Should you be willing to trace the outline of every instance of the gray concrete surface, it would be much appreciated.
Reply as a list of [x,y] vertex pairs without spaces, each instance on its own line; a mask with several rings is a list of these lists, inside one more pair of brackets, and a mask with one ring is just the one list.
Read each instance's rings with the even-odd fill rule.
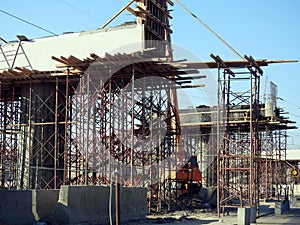
[[257,208],[252,206],[251,208],[250,206],[250,223],[256,223],[257,217]]
[[32,191],[28,190],[28,191],[23,190],[21,191],[14,191],[0,190],[0,223],[12,225],[32,225],[35,221],[34,216],[32,212]]
[[[62,186],[60,191],[58,203],[51,217],[51,222],[57,224],[109,224],[109,187],[93,186]],[[120,190],[120,221],[124,223],[129,220],[137,220],[145,218],[147,211],[146,190],[145,188],[127,187],[122,187]],[[115,193],[113,188],[112,207],[112,218],[115,218]]]
[[46,220],[52,213],[58,199],[59,190],[20,190],[16,191],[0,190],[0,223],[12,225],[31,225],[37,221],[42,220]]
[[250,225],[251,213],[251,209],[249,208],[238,208],[237,219],[237,224],[240,225]]
[[53,212],[58,201],[59,194],[59,190],[32,190],[32,212],[36,221],[48,221],[50,216]]
[[147,190],[146,188],[134,187],[127,187],[125,188],[121,188],[120,191],[120,216],[121,222],[124,222],[129,221],[133,219],[138,219],[145,218],[148,213],[147,200]]
[[[60,190],[28,190],[16,191],[0,190],[0,225],[32,225],[38,221],[59,224],[109,224],[109,187],[89,186],[62,186]],[[147,197],[146,188],[130,187],[122,187],[119,194],[120,198],[120,221],[124,224],[131,220],[139,220],[145,218],[148,211],[147,206]],[[115,192],[113,188],[112,201],[112,218],[115,219]]]
[[[205,212],[202,210],[195,210],[191,211],[186,211],[174,212],[166,214],[156,215],[149,215],[146,220],[142,220],[130,223],[126,223],[126,225],[141,225],[145,224],[150,225],[162,224],[171,225],[234,225],[238,225],[237,217],[237,213],[231,212],[230,211],[229,215],[219,217],[215,211],[209,212]],[[270,203],[262,203],[260,209],[261,214],[257,219],[256,223],[251,223],[251,225],[300,225],[300,202],[297,203],[296,207],[290,209],[290,211],[285,212],[281,215],[274,214],[275,205],[274,201]]]
[[[237,225],[237,218],[236,214],[231,214],[228,216],[218,218],[215,213],[191,212],[181,212],[176,215],[173,214],[156,216],[149,216],[148,220],[135,221],[137,222],[126,223],[126,225],[144,225],[142,224],[153,225],[161,224],[170,225],[229,225]],[[251,223],[251,225],[300,225],[300,208],[296,209],[293,209],[288,213],[281,215],[270,214],[258,218],[256,223]]]
[[275,202],[275,214],[278,215],[282,215],[284,211],[284,206],[283,202]]

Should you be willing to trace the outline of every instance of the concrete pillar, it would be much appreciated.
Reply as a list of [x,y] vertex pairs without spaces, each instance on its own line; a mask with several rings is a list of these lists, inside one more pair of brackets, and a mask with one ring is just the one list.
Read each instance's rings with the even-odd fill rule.
[[237,220],[237,224],[240,225],[250,225],[251,209],[249,208],[238,208]]
[[[56,189],[63,179],[63,164],[64,162],[62,157],[64,150],[64,141],[65,125],[58,122],[65,122],[65,98],[60,94],[59,98],[55,91],[59,89],[59,93],[65,93],[65,85],[53,82],[49,83],[35,83],[22,85],[21,90],[21,123],[27,125],[22,130],[20,139],[24,142],[20,144],[22,157],[21,163],[22,165],[20,179],[20,188],[27,188],[31,189],[42,188],[49,188]],[[24,168],[31,168],[28,170],[22,169]],[[54,168],[56,164],[56,170]],[[28,177],[31,179],[28,181]],[[56,111],[58,112],[56,116]]]

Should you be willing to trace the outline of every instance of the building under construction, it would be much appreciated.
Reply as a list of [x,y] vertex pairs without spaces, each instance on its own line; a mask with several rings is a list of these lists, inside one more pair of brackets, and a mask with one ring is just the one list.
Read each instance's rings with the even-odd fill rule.
[[[140,186],[148,188],[148,208],[154,211],[171,210],[181,205],[182,198],[192,200],[199,191],[190,187],[202,186],[208,188],[215,188],[219,213],[228,208],[244,206],[258,206],[261,197],[274,188],[279,191],[281,186],[287,184],[287,169],[292,165],[285,163],[287,130],[296,128],[290,120],[282,116],[282,112],[276,104],[276,85],[272,84],[270,97],[264,101],[260,98],[262,68],[274,63],[280,63],[288,61],[256,60],[250,55],[239,61],[227,61],[211,54],[212,62],[198,62],[174,61],[170,36],[172,32],[169,21],[171,17],[168,7],[173,5],[172,0],[137,0],[123,7],[137,17],[135,22],[125,23],[117,27],[109,28],[105,26],[97,30],[65,34],[36,39],[29,39],[24,36],[17,36],[19,40],[0,44],[0,112],[1,116],[0,147],[0,165],[1,187],[9,189],[58,189],[63,185],[110,185],[112,174],[117,173],[119,183],[125,186]],[[199,75],[202,69],[214,69],[217,73],[218,104],[210,106],[200,106],[195,109],[178,109],[177,89],[201,88],[204,75]],[[195,171],[189,167],[189,163],[200,168],[201,176],[194,176]],[[235,82],[244,82],[245,90],[235,90]],[[135,9],[130,5],[136,2]],[[180,171],[185,175],[180,177]]]

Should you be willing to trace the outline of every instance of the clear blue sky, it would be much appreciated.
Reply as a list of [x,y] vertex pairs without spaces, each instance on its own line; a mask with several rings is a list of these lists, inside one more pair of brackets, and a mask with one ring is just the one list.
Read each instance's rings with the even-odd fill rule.
[[[300,1],[296,0],[254,0],[250,1],[232,0],[227,1],[221,0],[212,1],[204,0],[180,0],[229,43],[242,55],[251,55],[256,59],[300,59]],[[58,0],[44,1],[32,0],[26,1],[12,0],[1,2],[0,9],[8,12],[37,25],[58,34],[70,31],[79,31],[99,28],[105,22],[130,0],[117,0],[111,1],[97,0]],[[193,51],[203,61],[211,60],[209,56],[211,52],[220,55],[223,59],[234,60],[239,58],[234,54],[192,17],[180,6],[175,1],[172,14],[174,18],[171,22],[174,33],[172,37],[173,43]],[[296,126],[300,126],[300,97],[298,93],[300,81],[300,63],[273,65],[264,69],[265,75],[278,86],[278,96],[283,99],[278,101],[279,105],[289,112],[289,117],[297,122]],[[0,12],[0,36],[6,40],[15,40],[16,35],[21,34],[25,35],[29,38],[34,38],[50,35],[45,32],[6,15]],[[290,149],[300,148],[300,130],[289,131],[288,145]],[[112,25],[117,25],[129,20],[135,20],[127,11],[116,19]]]

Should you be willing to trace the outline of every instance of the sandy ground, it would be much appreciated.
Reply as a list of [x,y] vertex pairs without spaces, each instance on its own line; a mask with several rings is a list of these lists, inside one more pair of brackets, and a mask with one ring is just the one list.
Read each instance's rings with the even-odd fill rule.
[[[204,224],[209,225],[237,225],[237,214],[234,212],[230,212],[229,215],[223,216],[219,218],[216,212],[205,212],[202,210],[194,210],[192,211],[183,211],[168,213],[169,214],[151,215],[147,216],[147,219],[133,222],[127,225],[141,225],[145,224],[152,225],[160,224],[173,225],[200,225]],[[261,213],[257,220],[256,224],[261,225],[271,224],[276,225],[283,225],[281,224],[290,225],[300,225],[300,202],[288,212],[286,212],[282,215],[274,215],[274,208],[275,202],[272,203],[262,203],[261,208],[260,206]]]

